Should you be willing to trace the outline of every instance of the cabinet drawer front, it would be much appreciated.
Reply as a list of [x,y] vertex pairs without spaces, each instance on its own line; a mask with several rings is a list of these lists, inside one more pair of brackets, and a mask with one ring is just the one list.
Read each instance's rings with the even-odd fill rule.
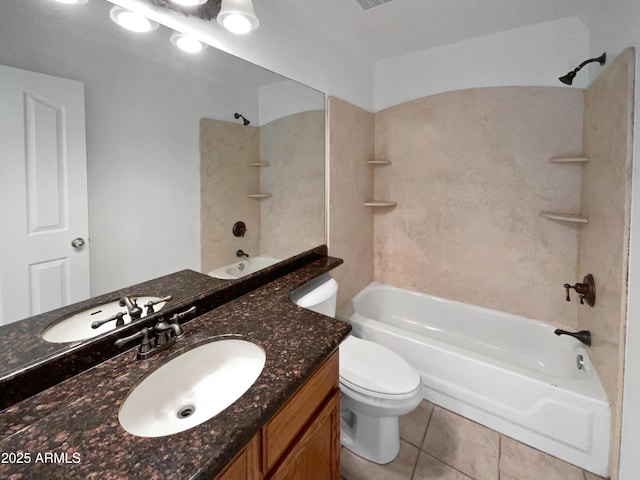
[[263,429],[263,451],[264,471],[269,471],[302,429],[308,422],[317,410],[321,407],[328,395],[338,388],[339,370],[339,358],[337,350],[320,368],[295,394],[285,405],[266,425]]

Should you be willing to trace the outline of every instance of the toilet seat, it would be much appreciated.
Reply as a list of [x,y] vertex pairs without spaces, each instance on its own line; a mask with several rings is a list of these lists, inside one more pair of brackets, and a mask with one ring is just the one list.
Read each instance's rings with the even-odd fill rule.
[[393,351],[377,343],[350,336],[340,345],[340,381],[344,386],[362,394],[377,398],[390,399],[400,399],[412,397],[421,387],[421,378],[416,369]]

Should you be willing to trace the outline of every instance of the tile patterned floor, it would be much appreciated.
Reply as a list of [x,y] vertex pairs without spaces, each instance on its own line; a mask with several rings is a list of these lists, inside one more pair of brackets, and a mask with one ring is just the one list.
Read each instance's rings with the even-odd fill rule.
[[400,418],[401,445],[399,455],[392,463],[379,465],[365,460],[343,448],[341,452],[341,473],[343,480],[604,480],[573,465],[534,449],[476,423],[430,403],[424,400],[414,412]]

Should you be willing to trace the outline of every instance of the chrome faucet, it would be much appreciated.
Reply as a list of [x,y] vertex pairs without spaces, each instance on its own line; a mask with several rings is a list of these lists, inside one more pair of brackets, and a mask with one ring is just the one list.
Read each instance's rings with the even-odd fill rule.
[[250,255],[244,252],[244,251],[240,249],[236,251],[236,256],[240,258],[243,257],[249,258]]
[[141,318],[142,314],[142,309],[137,304],[137,300],[133,297],[125,296],[120,299],[119,304],[122,307],[126,307],[130,317],[132,321],[133,320]]

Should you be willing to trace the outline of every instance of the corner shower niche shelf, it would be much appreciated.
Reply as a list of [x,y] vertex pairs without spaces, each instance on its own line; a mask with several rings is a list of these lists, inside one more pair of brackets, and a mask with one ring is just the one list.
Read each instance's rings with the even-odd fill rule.
[[246,194],[246,197],[256,199],[263,199],[267,198],[272,197],[272,194],[270,193],[255,193],[253,194]]
[[[583,215],[572,213],[543,211],[538,214],[545,218],[558,221],[573,223],[588,223],[589,219]],[[580,156],[578,157],[555,157],[550,159],[550,163],[559,164],[565,164],[582,165],[589,161],[588,157]]]
[[[395,207],[397,204],[397,202],[390,201],[376,200],[373,200],[364,202],[364,206],[369,207]],[[391,165],[391,161],[387,160],[367,160],[367,164],[374,166],[380,166]]]
[[558,212],[553,212],[543,211],[538,214],[545,218],[561,221],[575,223],[588,223],[589,219],[583,215],[570,213]]
[[249,163],[249,166],[262,167],[270,166],[270,163],[268,162],[258,161],[260,162],[255,162]]
[[550,163],[565,164],[583,164],[589,161],[590,160],[586,157],[558,157],[550,159]]
[[397,202],[387,201],[382,201],[372,200],[364,203],[365,206],[370,207],[395,207],[397,204]]

